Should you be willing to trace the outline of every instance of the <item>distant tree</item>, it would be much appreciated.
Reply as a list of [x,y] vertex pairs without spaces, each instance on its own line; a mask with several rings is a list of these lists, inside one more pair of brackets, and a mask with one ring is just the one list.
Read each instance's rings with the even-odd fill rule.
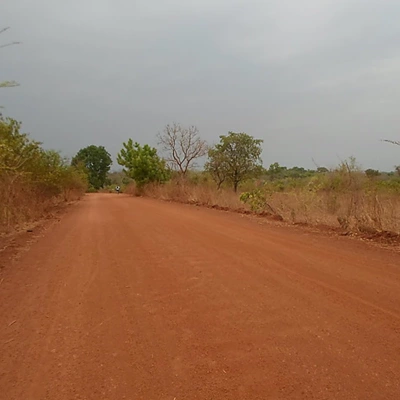
[[201,139],[197,127],[191,126],[188,128],[183,128],[180,124],[174,123],[171,125],[167,125],[162,134],[158,134],[159,145],[161,145],[163,151],[166,155],[166,161],[172,169],[179,171],[183,177],[186,175],[189,169],[194,167],[196,160],[206,155],[208,148],[206,141]]
[[109,173],[108,175],[108,179],[110,183],[110,185],[120,186],[129,184],[131,181],[131,180],[122,170],[120,171],[114,171]]
[[287,168],[283,166],[280,166],[279,163],[275,162],[276,163],[271,164],[268,170],[267,169],[267,174],[271,180],[277,180],[275,179],[283,178],[286,172],[287,172]]
[[381,172],[377,170],[372,169],[368,169],[365,171],[365,175],[366,174],[368,178],[372,178],[377,177],[381,175]]
[[86,169],[90,186],[97,190],[101,188],[106,184],[107,180],[107,176],[109,171],[112,164],[111,156],[103,146],[91,145],[82,149],[73,157],[72,161],[72,165],[76,166],[83,165]]
[[[385,142],[386,142],[396,145],[400,146],[400,141],[386,140],[382,140]],[[400,176],[400,166],[395,166],[395,170],[398,175]]]
[[330,171],[325,167],[318,167],[317,170],[318,173],[326,173]]
[[206,168],[211,174],[220,186],[225,180],[232,184],[234,191],[237,192],[239,184],[248,179],[259,176],[262,171],[262,165],[261,156],[262,150],[261,145],[263,141],[255,138],[245,133],[239,133],[229,132],[228,135],[220,135],[220,143],[216,144],[209,152],[209,158],[206,164]]
[[134,143],[132,139],[129,139],[127,143],[123,143],[123,147],[117,156],[118,165],[119,164],[125,168],[123,170],[127,176],[134,180],[139,187],[142,187],[147,184],[155,182],[160,183],[167,181],[169,178],[169,172],[166,167],[165,161],[158,156],[156,149],[151,147],[147,144],[143,146],[136,142]]

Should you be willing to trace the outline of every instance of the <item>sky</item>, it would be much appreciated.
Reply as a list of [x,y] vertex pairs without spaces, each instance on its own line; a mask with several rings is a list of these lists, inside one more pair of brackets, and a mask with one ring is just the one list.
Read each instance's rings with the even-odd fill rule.
[[69,158],[81,148],[92,144],[105,146],[114,158],[127,138],[157,146],[156,136],[168,124],[197,125],[202,138],[213,144],[230,131],[243,132],[263,140],[263,159],[265,167],[277,161],[282,165],[312,168],[319,166],[331,167],[353,155],[363,167],[390,171],[400,163],[400,147],[385,143],[381,139],[400,140],[400,2],[396,0],[97,0],[0,0],[0,27],[11,27],[0,36],[0,44],[20,40],[22,44],[0,49],[0,81],[15,80],[21,85],[15,88],[0,89],[0,104],[5,107],[1,112],[22,122],[23,131],[44,143],[45,147],[59,150]]

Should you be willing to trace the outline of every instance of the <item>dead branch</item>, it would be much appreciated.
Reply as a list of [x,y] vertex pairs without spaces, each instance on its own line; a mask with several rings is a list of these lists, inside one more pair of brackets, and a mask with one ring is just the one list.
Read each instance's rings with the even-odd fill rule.
[[396,145],[400,146],[400,141],[386,140],[385,139],[383,140],[382,141],[390,143]]
[[195,164],[195,160],[204,156],[207,154],[208,148],[206,141],[201,139],[197,127],[191,125],[189,128],[185,128],[175,122],[171,125],[167,125],[164,130],[163,134],[158,134],[159,144],[166,156],[166,160],[173,169],[178,170],[184,177],[190,168],[193,168]]

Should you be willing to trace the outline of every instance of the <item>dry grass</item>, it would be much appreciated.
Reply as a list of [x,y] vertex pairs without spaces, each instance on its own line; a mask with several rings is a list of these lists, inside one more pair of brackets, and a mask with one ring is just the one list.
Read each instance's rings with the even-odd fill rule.
[[303,190],[283,193],[274,193],[270,201],[275,210],[286,220],[295,223],[305,223],[311,225],[324,225],[332,227],[339,227],[345,230],[369,233],[387,231],[400,234],[400,196],[393,194],[368,194],[363,192],[345,193],[316,193]]
[[[386,193],[372,194],[361,190],[352,192],[318,192],[302,189],[284,192],[274,192],[267,200],[267,208],[258,211],[263,214],[272,212],[280,219],[293,223],[302,223],[315,226],[322,225],[334,228],[341,228],[347,231],[354,231],[366,233],[373,233],[385,231],[400,234],[400,195]],[[249,212],[250,208],[239,200],[240,195],[228,190],[217,191],[213,186],[206,184],[184,184],[174,181],[162,185],[153,185],[147,187],[139,193],[133,184],[124,191],[132,195],[142,195],[165,200],[242,212]]]
[[54,197],[50,197],[45,194],[41,193],[27,185],[22,184],[10,185],[3,181],[0,184],[0,233],[9,232],[23,226],[27,223],[41,219],[47,216],[56,207],[63,203],[67,203],[79,199],[82,195],[82,191],[78,190],[66,190],[61,195]]
[[129,185],[124,192],[133,195],[143,195],[148,197],[157,198],[162,200],[179,202],[189,204],[195,204],[210,207],[215,207],[229,209],[233,211],[241,211],[249,210],[247,206],[240,202],[238,195],[230,191],[224,190],[217,191],[216,189],[208,185],[203,185],[183,184],[177,181],[171,181],[162,185],[149,185],[141,191],[138,191],[133,184]]

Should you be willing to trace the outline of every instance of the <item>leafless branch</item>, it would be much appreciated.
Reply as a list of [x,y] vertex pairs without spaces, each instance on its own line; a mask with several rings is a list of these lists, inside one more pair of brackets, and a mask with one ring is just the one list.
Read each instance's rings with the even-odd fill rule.
[[[0,88],[7,88],[19,86],[19,85],[17,82],[13,81],[7,81],[3,82],[0,82]],[[0,45],[0,49],[10,46],[19,44],[22,42],[11,42],[6,44]],[[9,27],[5,27],[7,28],[0,29],[0,34],[3,33],[9,29]],[[0,108],[2,108],[1,106]]]
[[174,122],[172,125],[167,125],[164,130],[163,134],[158,134],[159,144],[166,155],[166,160],[172,168],[177,169],[184,177],[190,168],[194,167],[195,160],[206,155],[208,150],[208,147],[206,142],[200,138],[198,129],[194,126],[190,126],[189,128],[185,128]]
[[0,45],[0,49],[3,48],[14,45],[21,44],[21,42],[11,42],[6,44]]
[[390,143],[396,145],[400,146],[400,141],[386,140],[382,140],[382,141]]
[[[6,47],[14,45],[21,44],[21,42],[11,42],[9,43],[5,43],[7,44],[0,45],[0,49]],[[11,28],[7,27],[6,28],[0,29],[0,34],[3,33],[9,29]]]

